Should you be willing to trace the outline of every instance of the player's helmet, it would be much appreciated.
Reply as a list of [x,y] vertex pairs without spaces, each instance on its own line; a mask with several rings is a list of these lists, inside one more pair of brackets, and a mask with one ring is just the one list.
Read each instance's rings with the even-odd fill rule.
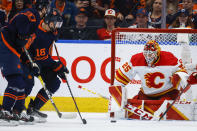
[[[44,16],[44,21],[47,25],[48,24],[49,27],[52,32],[56,30],[57,29],[61,28],[62,24],[63,24],[63,20],[61,15],[59,11],[58,10],[54,8],[50,8],[47,13],[45,17]],[[50,26],[50,23],[53,23],[53,27]]]
[[49,5],[49,0],[36,0],[35,7],[38,11],[40,11],[45,7],[47,9]]
[[149,41],[145,44],[143,54],[145,58],[148,65],[148,66],[152,66],[157,59],[159,58],[160,54],[160,47],[158,43],[154,40],[151,40]]

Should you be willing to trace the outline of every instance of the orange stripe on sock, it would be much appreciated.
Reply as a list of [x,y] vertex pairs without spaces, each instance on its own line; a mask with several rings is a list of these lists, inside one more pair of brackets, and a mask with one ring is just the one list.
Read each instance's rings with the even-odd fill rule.
[[36,96],[45,103],[48,101],[44,98],[44,97],[39,94]]
[[21,100],[25,99],[25,95],[21,95],[23,96],[17,96],[17,100]]
[[11,98],[15,100],[18,98],[14,95],[9,93],[4,93],[4,96]]
[[4,93],[4,95],[7,95],[17,98],[16,95],[14,95],[10,93]]
[[42,96],[42,100],[43,98],[47,103],[48,100],[44,98],[46,97],[44,97],[40,94],[39,94],[41,98]]

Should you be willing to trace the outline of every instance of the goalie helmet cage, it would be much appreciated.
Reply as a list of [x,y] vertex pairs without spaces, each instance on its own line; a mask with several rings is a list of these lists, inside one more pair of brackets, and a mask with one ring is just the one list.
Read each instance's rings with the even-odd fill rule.
[[[142,52],[144,44],[150,40],[156,40],[159,44],[161,46],[161,50],[169,51],[178,56],[178,59],[180,59],[181,48],[180,44],[181,40],[183,42],[189,43],[190,47],[192,46],[192,58],[196,58],[194,57],[197,56],[197,52],[193,50],[197,50],[197,30],[191,29],[140,29],[122,28],[118,28],[112,31],[111,50],[111,85],[113,85],[115,76],[115,69],[119,67],[115,64],[120,62],[124,58],[129,57],[129,58],[134,54]],[[193,61],[197,62],[197,61],[193,60]]]

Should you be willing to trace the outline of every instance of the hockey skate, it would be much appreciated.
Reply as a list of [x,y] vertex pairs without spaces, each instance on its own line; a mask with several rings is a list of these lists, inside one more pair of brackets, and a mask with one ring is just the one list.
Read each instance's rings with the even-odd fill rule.
[[13,116],[19,119],[19,124],[24,125],[33,125],[34,123],[34,117],[27,114],[28,113],[22,112],[20,113],[14,110],[13,112]]
[[0,126],[18,126],[19,124],[18,119],[19,121],[19,118],[15,116],[14,116],[8,111],[3,110],[0,106],[1,110],[0,108]]
[[46,122],[47,114],[43,113],[38,110],[34,108],[33,101],[31,98],[27,111],[27,115],[33,116],[35,118],[35,122],[41,123],[45,123]]

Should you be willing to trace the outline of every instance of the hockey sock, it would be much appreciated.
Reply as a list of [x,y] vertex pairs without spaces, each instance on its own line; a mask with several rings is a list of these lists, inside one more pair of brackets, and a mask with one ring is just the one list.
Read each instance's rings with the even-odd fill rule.
[[19,112],[20,114],[25,108],[25,104],[24,106],[25,103],[25,99],[20,99],[22,100],[17,100],[13,108],[13,110],[15,110]]
[[25,98],[24,91],[25,84],[23,79],[21,75],[10,75],[12,76],[7,76],[6,78],[8,82],[8,85],[4,93],[3,103],[2,108],[6,110],[11,111],[17,100],[21,101],[22,99],[22,102]]
[[40,109],[48,100],[49,99],[44,89],[42,88],[38,93],[34,101],[34,108],[38,110],[40,110]]

